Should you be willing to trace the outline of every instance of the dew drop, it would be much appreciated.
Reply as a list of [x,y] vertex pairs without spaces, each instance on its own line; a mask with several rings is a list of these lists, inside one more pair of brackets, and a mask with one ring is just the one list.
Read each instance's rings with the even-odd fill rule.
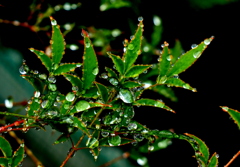
[[209,45],[211,41],[211,39],[205,39],[204,42],[205,45]]
[[223,107],[222,108],[224,111],[228,111],[229,108],[227,107]]
[[115,86],[119,84],[118,83],[117,79],[113,78],[110,78],[109,81],[111,84]]
[[154,150],[154,146],[150,145],[149,144],[148,149],[149,151],[153,151]]
[[219,154],[216,154],[216,158],[219,158]]
[[193,49],[194,49],[199,45],[195,44],[192,44],[191,47]]
[[89,108],[90,108],[90,104],[86,101],[84,100],[82,100],[78,102],[77,103],[75,106],[77,111],[83,111]]
[[22,74],[23,75],[28,73],[29,69],[27,65],[22,65],[19,69],[20,74]]
[[139,18],[138,16],[138,21],[143,21],[143,17],[141,15]]
[[194,58],[199,58],[201,55],[201,51],[197,51],[199,52],[195,52],[193,55]]
[[133,34],[132,36],[131,34],[130,39],[133,40],[135,36]]
[[130,130],[134,130],[137,129],[137,124],[135,123],[129,123],[127,127],[129,131]]
[[105,137],[109,136],[109,132],[104,131],[100,133],[102,134],[101,135],[104,137]]
[[160,17],[155,15],[153,18],[153,22],[155,26],[160,26],[161,25],[161,21]]
[[120,89],[119,96],[122,101],[126,103],[132,103],[133,101],[133,97],[131,92],[129,91],[131,90],[125,89]]
[[48,89],[52,91],[56,91],[57,89],[56,84],[49,84],[48,87]]
[[77,92],[79,90],[78,86],[73,86],[72,89],[72,91]]
[[21,143],[20,146],[23,147],[25,146],[24,143]]
[[46,80],[47,76],[46,74],[39,74],[38,77],[43,80]]
[[146,165],[148,160],[147,159],[146,157],[141,157],[137,159],[137,163],[142,166]]
[[42,109],[43,108],[46,108],[48,106],[49,102],[49,100],[44,100],[41,104]]
[[111,30],[113,31],[111,32],[113,37],[116,37],[120,35],[121,33],[122,32],[118,29],[113,29],[115,30]]
[[71,10],[71,6],[70,3],[66,2],[63,6],[63,9],[68,11]]
[[72,44],[69,46],[70,50],[74,51],[79,49],[78,45],[74,44]]
[[69,92],[66,96],[66,100],[70,102],[72,102],[75,98],[75,94],[73,92]]
[[57,25],[57,21],[53,19],[51,19],[51,23],[53,26]]
[[159,81],[160,84],[164,84],[167,80],[167,76],[166,75],[162,77],[161,77]]
[[134,45],[133,44],[129,44],[128,47],[129,50],[133,50],[134,49]]
[[99,71],[98,67],[97,67],[93,69],[92,73],[93,75],[97,75],[99,72]]
[[56,78],[54,76],[50,76],[49,78],[48,76],[48,81],[51,83],[55,83],[56,82]]
[[91,42],[86,42],[85,44],[86,48],[89,48],[91,44],[89,43]]
[[121,137],[119,136],[113,136],[109,138],[108,141],[109,145],[112,146],[119,146],[121,143]]
[[108,78],[108,75],[106,73],[102,73],[101,76],[101,78],[106,79]]

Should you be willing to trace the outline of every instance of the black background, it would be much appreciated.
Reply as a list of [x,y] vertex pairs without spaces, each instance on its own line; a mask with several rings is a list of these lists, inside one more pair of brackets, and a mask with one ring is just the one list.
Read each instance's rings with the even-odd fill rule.
[[[79,9],[72,11],[59,11],[53,15],[60,25],[69,22],[75,22],[80,25],[111,29],[118,28],[125,32],[114,43],[121,49],[123,39],[127,38],[131,35],[128,19],[132,19],[136,21],[137,26],[137,16],[143,16],[144,20],[144,35],[148,40],[152,31],[152,16],[157,15],[161,17],[164,30],[161,43],[159,45],[165,41],[170,42],[170,48],[174,46],[175,39],[179,39],[181,42],[185,51],[189,50],[192,43],[199,43],[205,39],[215,35],[215,38],[197,62],[185,72],[180,74],[180,78],[196,88],[198,92],[195,93],[184,89],[174,88],[175,93],[179,100],[178,102],[172,102],[148,91],[144,96],[162,98],[166,104],[175,110],[176,114],[169,113],[163,110],[145,108],[137,109],[135,119],[153,129],[168,129],[173,128],[176,133],[183,133],[187,132],[195,135],[202,139],[209,146],[211,155],[216,152],[220,155],[219,160],[219,166],[224,166],[240,148],[239,140],[240,134],[237,125],[230,119],[228,114],[222,111],[219,106],[226,106],[240,110],[239,101],[239,60],[240,54],[239,50],[240,28],[240,3],[238,2],[220,6],[217,5],[208,9],[204,9],[192,8],[187,1],[174,0],[164,1],[143,0],[132,8],[125,8],[103,12],[99,12],[99,3],[90,0],[88,1],[81,1],[82,5]],[[49,39],[45,32],[35,33],[26,28],[13,26],[14,25],[1,23],[0,26],[0,38],[2,46],[17,49],[23,54],[25,59],[29,62],[34,61],[34,69],[41,69],[41,62],[28,52],[28,48],[32,47],[43,50]],[[167,149],[152,153],[148,155],[150,166],[198,166],[193,157],[194,153],[190,145],[186,141],[173,140],[173,144]],[[16,1],[10,0],[6,2],[0,1],[0,19],[26,21],[29,14],[29,6],[32,1]],[[79,30],[66,37],[66,41],[74,42],[82,38]],[[240,156],[230,167],[240,166]],[[34,23],[34,19],[31,19],[28,24]],[[51,4],[57,4],[54,0]],[[47,20],[45,24],[51,24]],[[75,60],[69,57],[70,61]],[[44,6],[46,2],[42,1]]]

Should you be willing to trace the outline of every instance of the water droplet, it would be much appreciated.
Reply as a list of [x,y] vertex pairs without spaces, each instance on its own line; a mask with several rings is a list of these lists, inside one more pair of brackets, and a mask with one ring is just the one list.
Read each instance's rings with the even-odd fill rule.
[[197,51],[199,52],[195,52],[193,55],[194,58],[199,58],[201,55],[201,51]]
[[91,44],[90,44],[89,40],[88,42],[87,40],[85,44],[86,48],[89,48]]
[[135,36],[133,34],[132,36],[131,34],[130,39],[133,40]]
[[170,54],[169,57],[168,55],[166,59],[169,61],[173,60],[172,59],[172,56]]
[[137,159],[137,163],[142,166],[146,165],[148,160],[147,159],[146,157],[141,157]]
[[50,76],[49,78],[48,76],[48,81],[51,83],[55,83],[56,82],[56,78],[54,76]]
[[162,77],[161,77],[159,81],[160,84],[164,84],[167,80],[168,79],[166,75]]
[[147,45],[143,47],[143,51],[145,52],[149,52],[150,49],[149,46],[148,47]]
[[27,65],[22,65],[19,69],[20,74],[22,74],[23,75],[28,73],[29,69]]
[[23,147],[25,146],[24,143],[21,143],[20,146]]
[[106,73],[102,73],[101,76],[101,78],[106,79],[108,78],[108,75]]
[[228,111],[229,108],[227,107],[223,107],[222,108],[224,111]]
[[54,26],[57,25],[57,21],[52,18],[51,20],[51,24]]
[[137,129],[137,124],[135,123],[129,123],[127,127],[129,131],[130,130],[134,130]]
[[128,47],[129,50],[133,50],[134,49],[134,45],[133,44],[129,44]]
[[161,21],[160,17],[155,15],[153,18],[153,22],[155,26],[160,26],[161,25]]
[[131,118],[129,119],[133,118],[135,113],[133,107],[129,107],[125,109],[124,114],[125,119],[126,118]]
[[75,106],[77,111],[83,111],[89,108],[90,108],[90,104],[86,101],[84,100],[82,100],[78,102],[77,103]]
[[47,115],[51,117],[51,118],[57,116],[58,114],[58,112],[53,110],[49,110],[47,113]]
[[143,17],[141,15],[139,18],[138,16],[138,21],[143,21]]
[[121,137],[119,136],[113,136],[109,138],[108,141],[109,145],[112,146],[119,146],[121,143]]
[[120,89],[119,96],[122,101],[126,103],[132,103],[133,101],[133,97],[131,92],[129,91],[131,90],[125,89]]
[[219,158],[219,154],[216,154],[216,158]]
[[113,29],[115,30],[111,30],[113,31],[111,32],[113,37],[116,37],[120,35],[121,33],[122,32],[118,29]]
[[183,87],[184,88],[186,89],[190,89],[190,85],[188,84],[184,84]]
[[192,44],[191,47],[193,49],[197,48],[198,45],[196,44]]
[[34,69],[33,74],[38,74],[39,73],[36,69],[35,71]]
[[30,107],[28,105],[25,109],[25,111],[29,111],[30,109]]
[[204,42],[205,45],[209,45],[211,43],[211,39],[205,39]]
[[174,74],[176,75],[173,75],[173,79],[174,78],[178,79],[179,78],[178,74]]
[[68,11],[71,10],[71,4],[67,2],[63,5],[63,9]]
[[79,49],[78,45],[74,44],[72,44],[69,46],[70,50],[74,51]]
[[154,146],[153,145],[149,145],[148,148],[149,151],[153,151],[154,150]]
[[5,107],[8,108],[12,108],[13,106],[13,100],[10,96],[9,98],[5,99],[4,104],[5,102]]
[[148,71],[149,70],[146,70],[142,73],[146,74]]
[[118,80],[114,78],[110,78],[109,81],[111,84],[115,86],[118,85]]
[[38,75],[40,79],[45,80],[46,80],[47,76],[46,74],[40,74]]
[[104,137],[105,137],[109,136],[109,132],[104,131],[100,133],[102,134],[101,135]]
[[75,98],[75,94],[73,92],[69,92],[66,96],[66,100],[70,102],[72,102]]
[[78,86],[73,86],[72,89],[72,91],[77,92],[79,90]]
[[48,87],[48,89],[52,91],[56,91],[57,89],[56,84],[49,84]]
[[140,134],[135,134],[134,137],[135,140],[139,142],[143,140],[145,138]]
[[45,100],[41,103],[41,107],[44,108],[48,107],[49,101],[50,100]]
[[149,131],[147,129],[143,129],[141,133],[143,134],[147,134]]
[[93,75],[97,75],[99,72],[99,71],[98,67],[97,67],[93,69],[92,73]]

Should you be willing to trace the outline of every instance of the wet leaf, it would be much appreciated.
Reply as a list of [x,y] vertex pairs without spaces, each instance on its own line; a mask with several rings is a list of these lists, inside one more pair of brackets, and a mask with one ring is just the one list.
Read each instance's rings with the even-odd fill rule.
[[172,59],[172,63],[175,63],[179,56],[180,57],[182,55],[183,51],[183,49],[179,40],[176,40],[174,47],[170,49],[170,54],[174,57]]
[[80,91],[82,90],[82,82],[80,78],[78,76],[70,74],[66,74],[62,75],[73,85],[71,86],[77,86],[79,92]]
[[120,99],[124,102],[127,103],[132,103],[134,101],[131,91],[127,89],[120,89],[119,94]]
[[89,137],[90,137],[89,131],[88,130],[86,126],[83,121],[79,118],[75,117],[73,117],[73,126],[79,129]]
[[121,137],[119,136],[112,136],[108,138],[108,142],[110,146],[120,146],[121,142]]
[[52,144],[56,145],[54,144],[59,144],[64,142],[68,140],[69,139],[69,135],[67,134],[63,134],[59,136],[57,140]]
[[108,92],[107,87],[99,83],[95,82],[96,85],[98,89],[98,91],[100,94],[102,98],[102,100],[106,103],[108,100]]
[[197,46],[189,51],[182,55],[181,56],[175,63],[173,67],[168,71],[167,76],[170,77],[179,74],[184,71],[188,68],[199,58],[202,53],[207,47],[207,46],[213,39],[213,37],[206,39]]
[[85,30],[82,30],[82,33],[84,37],[84,47],[83,64],[83,75],[82,79],[83,83],[83,87],[84,89],[88,89],[90,88],[98,73],[98,63],[97,58],[95,52],[91,43],[91,41],[88,34]]
[[117,78],[118,78],[117,74],[110,68],[106,67],[105,68],[108,73],[108,77]]
[[164,83],[167,84],[168,86],[172,86],[179,87],[186,89],[191,90],[194,92],[196,92],[196,89],[191,87],[191,86],[180,79],[178,78],[170,78]]
[[145,71],[150,67],[152,66],[150,65],[136,65],[134,66],[133,66],[126,72],[125,77],[136,77]]
[[[170,139],[164,139],[158,138],[157,141],[156,139],[152,145],[154,148],[151,152],[156,151],[167,148],[172,143]],[[149,148],[149,143],[147,143],[143,145],[140,147],[139,146],[139,151],[143,153],[148,153],[149,151],[148,146]]]
[[37,50],[33,48],[30,48],[29,50],[36,54],[39,59],[40,59],[42,63],[46,68],[49,72],[51,69],[52,63],[50,58],[42,51]]
[[173,88],[167,87],[164,85],[160,85],[156,84],[149,88],[150,89],[166,97],[175,102],[178,100],[173,90],[171,89]]
[[43,82],[38,78],[35,78],[29,75],[20,75],[25,79],[34,87],[36,91],[40,91],[42,93],[44,89],[44,85],[45,86]]
[[149,106],[161,108],[165,109],[174,113],[176,112],[174,111],[163,103],[162,101],[150,99],[142,98],[142,99],[135,101],[134,104],[136,106]]
[[0,137],[0,149],[2,152],[4,157],[9,158],[13,157],[12,156],[12,150],[11,146],[7,140],[1,136]]
[[59,24],[58,26],[56,20],[53,19],[53,17],[50,17],[50,18],[52,25],[52,35],[51,40],[50,44],[51,42],[52,56],[52,61],[54,64],[58,64],[60,63],[64,53],[65,48],[65,44],[63,36],[60,30]]
[[89,102],[88,102],[84,100],[82,100],[78,101],[75,105],[75,107],[78,112],[83,111],[89,108],[90,108],[90,106]]
[[142,31],[143,33],[143,25],[142,21],[140,21],[138,27],[138,28],[135,34],[134,33],[134,38],[132,38],[132,39],[126,47],[126,52],[124,54],[124,58],[123,58],[125,63],[124,66],[125,64],[124,72],[128,71],[129,68],[133,65],[141,51]]
[[132,81],[127,81],[123,83],[122,86],[126,88],[133,88],[142,86],[142,85],[136,82]]
[[201,153],[200,157],[201,156],[204,158],[202,159],[205,164],[207,164],[209,157],[209,150],[206,144],[199,138],[191,134],[186,133],[184,134],[192,138],[197,142],[199,146],[199,150]]
[[7,167],[8,165],[8,160],[10,159],[6,158],[0,157],[0,165],[4,167]]
[[171,63],[172,55],[169,54],[168,43],[166,42],[164,42],[164,46],[163,48],[162,55],[158,58],[160,59],[159,62],[159,74],[158,78],[157,83],[161,83],[160,84],[164,83],[167,79],[166,75],[170,67]]
[[218,156],[215,152],[210,159],[207,167],[217,167],[218,165],[218,160],[217,156]]
[[99,146],[99,142],[97,138],[93,137],[89,138],[88,139],[86,145],[88,147],[92,149],[98,147]]
[[97,147],[93,148],[95,149],[90,149],[91,152],[95,160],[96,161],[100,153],[100,149]]
[[236,110],[229,108],[226,106],[221,106],[222,110],[228,113],[234,121],[238,126],[239,130],[240,128],[240,112]]
[[37,101],[40,99],[36,98],[34,98],[30,101],[32,101],[31,104],[29,104],[28,108],[30,109],[27,111],[27,115],[30,116],[35,116],[35,112],[38,111],[39,111],[40,105],[41,104]]
[[74,71],[76,67],[77,68],[79,66],[81,66],[81,63],[67,63],[59,65],[59,67],[52,73],[55,75],[59,75],[70,72]]
[[12,167],[16,167],[23,161],[24,155],[24,147],[20,146],[14,153],[12,160]]
[[118,71],[120,75],[123,75],[124,71],[124,63],[120,57],[109,52],[108,53],[108,54],[112,60],[115,66],[117,71]]

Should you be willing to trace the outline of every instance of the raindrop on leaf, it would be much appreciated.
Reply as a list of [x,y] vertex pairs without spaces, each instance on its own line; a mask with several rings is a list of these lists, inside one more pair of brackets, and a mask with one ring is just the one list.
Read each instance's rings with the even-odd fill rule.
[[73,92],[69,92],[66,96],[66,100],[70,102],[72,102],[75,98],[75,94]]

